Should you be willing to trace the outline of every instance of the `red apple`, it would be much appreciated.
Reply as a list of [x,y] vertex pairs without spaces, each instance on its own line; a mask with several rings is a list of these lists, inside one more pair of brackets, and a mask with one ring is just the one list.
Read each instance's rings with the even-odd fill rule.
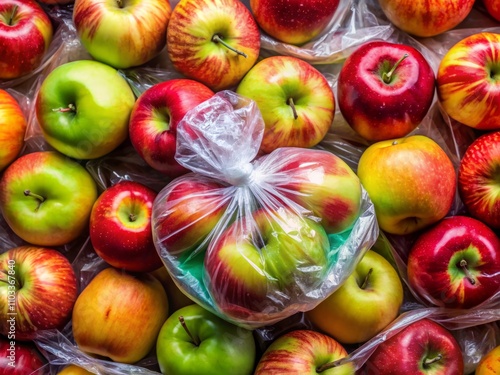
[[34,0],[1,0],[0,6],[0,79],[12,79],[17,78],[32,72],[39,66],[48,49],[53,37],[53,28],[50,19],[41,6]]
[[305,43],[313,39],[324,31],[330,22],[339,5],[339,0],[250,0],[250,6],[253,14],[258,24],[266,33],[283,42],[298,45]]
[[438,35],[450,30],[459,25],[468,15],[472,9],[475,0],[434,0],[430,1],[426,0],[378,0],[380,7],[390,22],[403,31],[418,37],[429,37]]
[[350,363],[341,364],[336,362],[347,356],[347,351],[341,344],[332,338],[324,334],[310,330],[302,329],[300,330],[294,330],[283,335],[274,340],[261,357],[257,365],[254,375],[284,374],[317,375],[315,374],[334,375],[355,375],[355,370],[354,365]]
[[489,15],[495,19],[496,21],[500,21],[500,2],[497,0],[481,0],[484,5]]
[[[321,219],[321,224],[329,234],[344,232],[352,227],[359,216],[361,207],[362,195],[362,188],[358,177],[350,167],[339,157],[327,151],[310,149],[304,150],[297,148],[282,148],[267,156],[262,157],[258,160],[261,166],[265,163],[271,163],[272,173],[276,178],[273,184],[277,190],[285,196],[308,210]],[[267,166],[262,168],[267,170]]]
[[240,0],[180,0],[174,8],[167,29],[167,47],[168,55],[175,69],[187,77],[200,81],[215,91],[227,89],[237,84],[241,79],[256,62],[260,52],[260,31],[249,9]]
[[199,245],[207,246],[206,239],[222,218],[229,202],[227,198],[226,187],[220,183],[214,180],[190,173],[176,179],[166,186],[158,195],[154,203],[152,221],[153,219],[153,235],[161,249],[178,256],[182,253],[194,251]]
[[28,246],[20,246],[9,250],[0,255],[0,298],[3,302],[0,311],[0,333],[6,336],[12,335],[15,340],[29,340],[33,339],[37,331],[48,329],[62,329],[69,319],[77,296],[77,281],[72,267],[67,258],[56,250],[48,248]]
[[479,32],[466,37],[450,48],[442,59],[440,63],[436,78],[438,98],[445,113],[455,120],[467,126],[481,130],[489,130],[500,129],[500,71],[497,67],[500,63],[500,34],[488,32]]
[[93,206],[90,217],[90,229],[89,234],[92,245],[96,253],[109,264],[115,267],[136,272],[147,272],[155,270],[163,264],[157,253],[153,240],[151,221],[151,216],[156,192],[139,182],[123,180],[108,188],[99,196]]
[[203,84],[193,80],[185,79],[173,79],[155,85],[143,92],[137,100],[132,111],[129,123],[129,129],[130,141],[140,156],[153,168],[173,178],[189,171],[177,163],[175,159],[177,125],[188,111],[214,95],[213,91]]
[[13,338],[5,338],[0,336],[0,374],[11,375],[44,375],[46,369],[41,369],[47,362],[32,343],[21,342],[17,341]]
[[18,157],[24,145],[24,138],[27,126],[27,122],[24,114],[19,104],[13,96],[4,90],[0,89],[0,172]]
[[453,216],[446,218],[423,232],[412,247],[408,257],[408,278],[410,286],[422,300],[433,305],[455,308],[472,308],[486,301],[500,290],[500,241],[496,234],[487,226],[478,220],[465,216]]
[[500,229],[500,192],[499,188],[500,162],[500,131],[497,131],[484,134],[475,139],[468,147],[461,160],[458,175],[458,186],[460,196],[470,215],[480,220],[495,229]]
[[435,79],[433,70],[422,54],[416,49],[408,45],[383,41],[373,41],[364,44],[357,48],[346,60],[342,66],[338,78],[337,93],[340,111],[348,124],[360,135],[368,141],[378,141],[402,137],[410,133],[419,125],[426,115],[432,103],[435,89]]
[[259,61],[245,76],[238,85],[236,90],[238,94],[256,102],[265,124],[265,128],[261,146],[261,152],[268,153],[278,148],[287,146],[308,148],[315,146],[323,139],[331,127],[335,114],[335,100],[333,92],[325,76],[309,63],[297,58],[289,56],[272,56]]
[[380,344],[369,358],[361,371],[360,375],[438,375],[459,375],[464,373],[464,364],[461,349],[453,335],[440,325],[428,319],[422,319],[412,323],[396,334]]

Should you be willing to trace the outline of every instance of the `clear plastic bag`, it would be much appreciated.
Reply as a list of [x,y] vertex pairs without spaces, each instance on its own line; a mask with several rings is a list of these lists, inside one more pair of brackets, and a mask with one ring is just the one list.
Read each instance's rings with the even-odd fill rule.
[[[275,323],[298,312],[311,309],[337,288],[351,272],[361,257],[377,238],[378,230],[372,204],[361,186],[355,214],[351,222],[337,232],[326,233],[322,227],[320,218],[307,208],[297,203],[293,195],[309,195],[292,186],[303,182],[304,177],[298,177],[292,167],[287,171],[286,165],[295,159],[298,163],[297,169],[304,168],[308,178],[325,178],[325,165],[312,161],[308,164],[309,153],[333,155],[325,151],[291,148],[280,149],[268,155],[259,157],[258,153],[264,125],[255,103],[230,91],[222,91],[189,112],[179,124],[176,159],[179,163],[193,172],[174,180],[160,191],[153,207],[153,233],[158,251],[177,285],[197,303],[232,323],[249,328],[254,328]],[[331,194],[340,194],[334,182]],[[346,192],[345,204],[349,204],[349,192]],[[339,210],[333,214],[343,217]],[[324,194],[325,203],[330,197]]]

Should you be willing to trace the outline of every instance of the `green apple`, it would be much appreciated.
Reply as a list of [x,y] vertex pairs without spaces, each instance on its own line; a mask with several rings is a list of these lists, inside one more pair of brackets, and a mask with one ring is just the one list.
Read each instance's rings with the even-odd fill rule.
[[80,60],[63,64],[54,69],[44,80],[37,95],[35,104],[36,116],[42,130],[45,139],[53,148],[70,157],[78,159],[94,159],[109,153],[121,144],[128,136],[128,127],[129,119],[135,100],[132,90],[125,79],[113,68],[100,62],[89,60]]
[[5,170],[0,182],[0,209],[9,227],[22,239],[32,244],[43,246],[57,246],[66,244],[80,236],[87,227],[93,204],[97,198],[97,189],[96,184],[89,172],[80,164],[56,151],[40,151],[26,154],[18,158]]
[[381,331],[399,315],[399,310],[403,301],[403,288],[402,283],[397,272],[387,260],[373,250],[368,250],[359,263],[354,271],[338,289],[313,309],[305,314],[315,326],[324,332],[345,344],[362,343],[372,338]]
[[234,325],[218,317],[196,304],[181,308],[173,313],[166,321],[162,327],[157,339],[156,350],[158,361],[162,374],[175,375],[215,375],[228,374],[249,375],[253,373],[256,356],[256,345],[251,331]]

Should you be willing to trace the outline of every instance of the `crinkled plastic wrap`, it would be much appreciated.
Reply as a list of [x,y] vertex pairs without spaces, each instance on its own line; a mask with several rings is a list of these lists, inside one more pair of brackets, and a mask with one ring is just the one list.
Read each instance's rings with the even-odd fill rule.
[[[326,151],[297,148],[284,148],[267,155],[257,155],[265,126],[255,103],[230,91],[222,91],[189,112],[178,126],[176,161],[193,172],[174,180],[159,192],[154,204],[152,218],[153,234],[158,251],[175,282],[190,298],[228,321],[244,327],[255,328],[277,322],[297,312],[311,309],[337,288],[352,271],[361,257],[375,242],[378,232],[373,206],[354,173],[341,159]],[[328,188],[320,190],[320,196],[308,191],[304,184],[328,181]],[[314,205],[298,204],[312,197]],[[328,211],[322,218],[318,214],[324,206]]]

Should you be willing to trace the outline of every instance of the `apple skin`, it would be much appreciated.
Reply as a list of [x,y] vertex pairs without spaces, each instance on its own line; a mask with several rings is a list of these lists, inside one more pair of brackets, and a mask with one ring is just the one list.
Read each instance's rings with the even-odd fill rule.
[[[260,49],[260,31],[249,9],[240,0],[180,0],[174,8],[167,29],[167,49],[168,55],[175,69],[187,77],[199,81],[215,91],[224,90],[236,85],[255,63],[259,57]],[[246,57],[227,48],[219,42],[213,41],[215,34],[220,37],[233,48],[246,55]]]
[[150,273],[158,279],[161,283],[166,291],[169,303],[169,312],[170,314],[186,306],[190,305],[194,303],[187,295],[183,293],[179,287],[176,284],[174,280],[166,268],[167,267],[162,266],[155,270]]
[[261,28],[269,35],[283,42],[296,45],[301,45],[313,39],[325,30],[339,6],[339,0],[316,0],[312,1],[294,0],[250,0],[250,7],[256,21]]
[[24,145],[24,138],[27,127],[27,123],[26,118],[19,104],[13,96],[4,90],[0,89],[0,171],[3,170],[18,157]]
[[339,73],[337,88],[337,94],[340,110],[347,123],[363,138],[372,142],[403,137],[413,131],[421,122],[428,112],[434,98],[435,86],[435,78],[433,70],[422,54],[416,49],[408,45],[380,41],[366,42],[359,47],[346,59]]
[[253,212],[251,218],[245,217],[238,219],[217,238],[211,242],[204,259],[206,286],[217,308],[230,319],[240,320],[249,323],[267,319],[274,314],[280,314],[286,302],[282,301],[283,295],[300,296],[318,288],[324,281],[328,266],[329,240],[322,226],[313,220],[300,216],[291,210],[284,209],[274,212],[262,209]]
[[500,75],[497,67],[500,62],[498,56],[500,49],[500,34],[484,32],[479,32],[466,37],[450,48],[441,60],[436,77],[437,92],[440,103],[444,111],[453,119],[469,127],[480,130],[489,130],[500,129],[500,96],[498,79]]
[[391,234],[404,235],[416,232],[444,218],[451,208],[454,200],[456,189],[456,173],[453,165],[449,157],[435,141],[425,135],[414,135],[403,138],[376,142],[368,147],[363,153],[359,161],[357,172],[358,176],[374,205],[377,221],[382,230]]
[[280,374],[296,374],[311,375],[320,373],[326,375],[355,375],[355,370],[353,363],[347,363],[317,372],[320,367],[341,359],[347,356],[347,351],[341,344],[334,339],[322,333],[311,330],[303,329],[288,332],[274,340],[261,357],[257,365],[254,375]]
[[44,375],[44,371],[41,369],[47,362],[33,344],[8,339],[4,337],[0,336],[0,374],[11,375],[24,375],[28,374],[33,375]]
[[231,189],[214,180],[195,174],[189,173],[174,180],[165,187],[158,195],[154,202],[152,219],[153,227],[153,237],[156,244],[168,253],[178,256],[183,253],[194,251],[199,246],[204,243],[206,238],[216,226],[223,216],[229,203],[227,189]]
[[484,302],[495,295],[500,289],[500,241],[496,234],[488,226],[476,219],[465,216],[451,216],[444,219],[420,234],[410,251],[408,257],[408,281],[413,290],[425,301],[433,305],[451,308],[472,308]]
[[305,313],[309,320],[319,329],[344,344],[364,343],[387,327],[398,315],[403,302],[403,286],[398,274],[391,264],[382,256],[372,250],[368,250],[356,267],[354,271],[340,287],[313,309]]
[[156,196],[156,192],[139,182],[122,180],[104,191],[97,199],[93,206],[90,217],[90,227],[89,234],[92,245],[96,253],[109,264],[114,267],[133,272],[147,272],[152,271],[163,265],[154,245],[152,232],[151,219],[153,203]]
[[[312,212],[316,216],[321,218],[321,224],[328,234],[341,233],[351,228],[360,215],[362,196],[362,187],[358,177],[350,167],[339,157],[330,152],[312,149],[305,151],[299,148],[282,148],[272,153],[272,175],[277,177],[272,184],[286,197]],[[262,156],[259,160],[260,164],[266,163],[266,156]]]
[[214,92],[202,83],[188,79],[172,79],[152,86],[140,95],[133,107],[129,122],[129,134],[131,143],[140,156],[148,165],[172,178],[177,177],[189,171],[175,160],[177,124],[181,121],[187,112],[214,95]]
[[168,315],[168,301],[166,293],[161,284],[155,277],[147,273],[128,273],[111,267],[103,270],[97,274],[83,290],[77,298],[72,315],[72,326],[75,342],[82,351],[96,355],[107,357],[114,361],[131,364],[138,361],[146,356],[154,346],[159,332]]
[[3,0],[0,4],[0,47],[0,80],[5,79],[15,79],[33,72],[41,63],[49,48],[53,35],[53,28],[50,19],[41,6],[35,0]]
[[[446,375],[456,375],[464,373],[464,364],[460,346],[450,332],[438,324],[428,319],[422,319],[412,323],[396,334],[380,344],[366,362],[360,375],[405,375],[409,374],[416,375],[429,375],[433,374]],[[425,366],[423,362],[439,358],[441,355],[441,359]]]
[[[298,147],[307,148],[315,146],[323,139],[332,125],[335,113],[335,99],[334,94],[326,78],[315,68],[307,62],[291,56],[272,56],[262,60],[252,67],[238,85],[236,90],[238,94],[253,100],[257,103],[265,124],[265,128],[261,146],[261,152],[268,153],[280,147]],[[292,98],[296,112],[296,117],[289,100]]]
[[[254,365],[256,356],[256,346],[252,331],[234,325],[220,318],[196,304],[194,304],[180,309],[171,314],[162,327],[157,339],[156,350],[158,361],[162,374],[177,375],[194,375],[201,374],[208,375],[231,374],[248,375],[253,374]],[[181,316],[184,320],[186,328],[184,328],[179,319]],[[193,340],[199,340],[198,344]]]
[[166,44],[166,31],[172,10],[168,0],[119,1],[113,0],[75,0],[73,11],[73,21],[79,38],[85,48],[94,59],[118,69],[124,69],[141,65],[149,61],[159,54]]
[[48,144],[63,154],[76,159],[93,159],[106,155],[120,145],[128,136],[129,117],[135,101],[134,95],[126,80],[112,67],[93,60],[78,60],[63,64],[57,67],[44,79],[37,95],[35,105],[36,117],[42,130],[44,137]]
[[79,367],[75,365],[69,365],[64,367],[61,371],[60,371],[55,375],[91,375],[94,374],[90,372],[81,367]]
[[[13,304],[3,303],[0,312],[1,321],[0,326],[0,333],[9,338],[26,341],[31,340],[35,337],[37,331],[49,329],[62,329],[69,320],[77,295],[77,281],[73,268],[66,257],[54,249],[27,245],[13,248],[0,255],[0,296],[3,301],[11,301],[11,296],[15,296]],[[11,319],[15,319],[15,326],[11,326]],[[10,313],[17,313],[14,317]]]
[[476,368],[475,375],[500,375],[500,344],[487,353],[481,360]]
[[465,19],[472,9],[475,0],[415,0],[378,0],[380,7],[390,22],[403,31],[418,37],[432,37],[443,33],[452,29]]
[[481,0],[484,5],[489,15],[495,19],[496,21],[500,21],[500,3],[496,0]]
[[495,229],[500,229],[500,195],[498,192],[498,172],[495,168],[500,164],[500,131],[495,131],[481,135],[472,142],[466,150],[460,162],[458,174],[458,189],[460,196],[470,215]]
[[97,198],[97,186],[91,175],[83,166],[55,151],[37,151],[20,156],[5,170],[0,180],[0,209],[5,220],[14,233],[27,242],[35,245],[46,246],[58,246],[67,244],[80,236],[88,226],[90,214],[94,203]]

